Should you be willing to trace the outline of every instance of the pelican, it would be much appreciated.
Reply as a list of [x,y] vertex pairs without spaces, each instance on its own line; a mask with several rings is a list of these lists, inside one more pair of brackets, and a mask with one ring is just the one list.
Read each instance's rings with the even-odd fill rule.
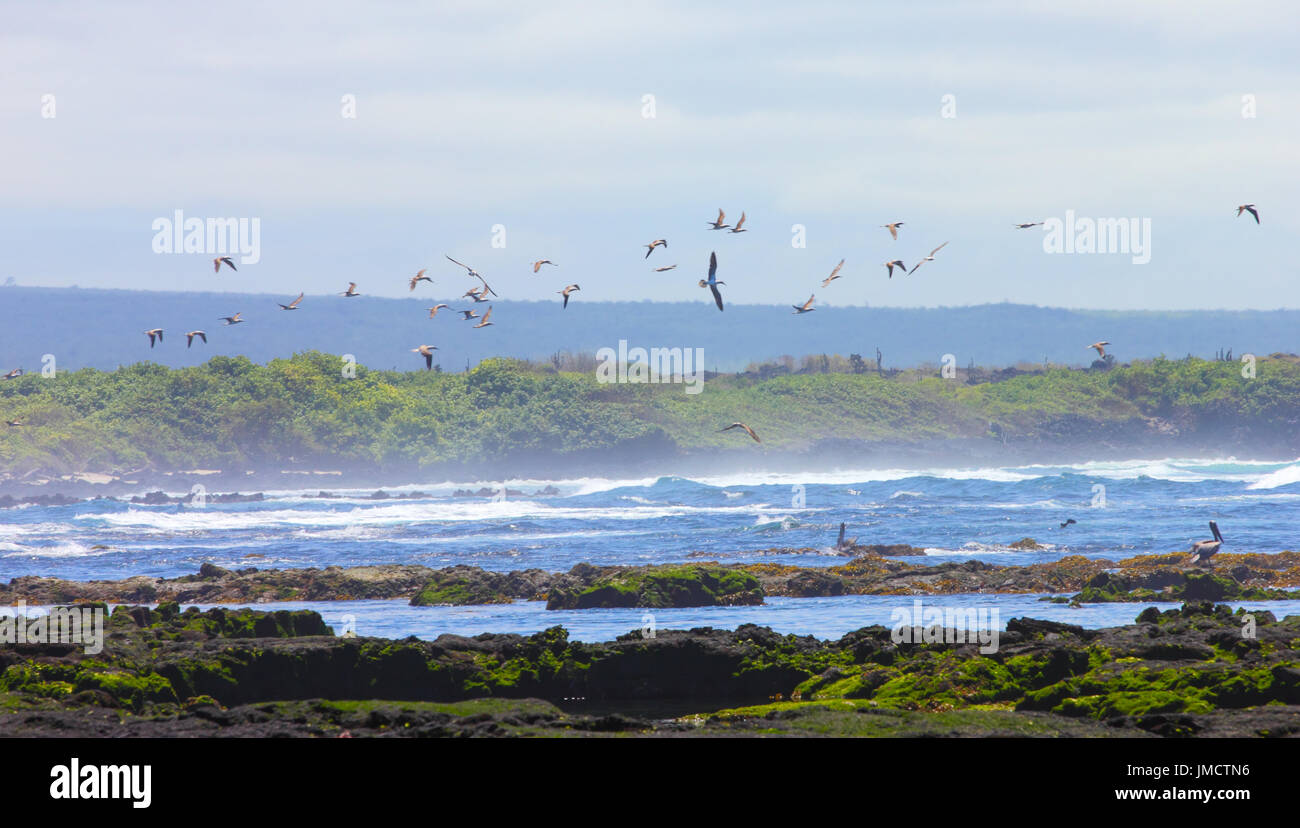
[[672,270],[678,266],[675,263],[674,265],[655,268],[654,272],[664,272]]
[[922,261],[917,263],[908,273],[910,274],[915,272],[923,263],[930,261],[934,261],[934,255],[945,246],[949,242],[945,242],[930,252],[930,254],[924,257]]
[[648,258],[649,256],[657,246],[663,246],[666,248],[669,244],[663,239],[658,239],[653,241],[649,244],[645,245],[648,249],[648,251],[644,258]]
[[1100,358],[1104,358],[1106,354],[1104,346],[1109,345],[1109,341],[1099,341],[1085,347],[1087,348],[1095,349],[1098,353]]
[[475,318],[479,318],[477,312],[472,309],[467,310],[461,310],[455,311],[464,314],[464,321],[468,321]]
[[897,228],[903,226],[905,222],[898,221],[890,224],[882,225],[882,227],[887,228],[890,232],[894,240],[897,240]]
[[757,442],[761,442],[761,440],[751,427],[741,422],[736,422],[723,429],[721,429],[719,433],[728,431],[732,429],[739,428],[743,429],[746,432]]
[[795,309],[794,314],[802,314],[807,312],[811,312],[817,310],[812,307],[815,297],[814,293],[802,306],[796,305],[791,306]]
[[349,282],[348,289],[340,294],[341,295],[350,298],[361,295],[356,290],[356,282]]
[[1191,555],[1188,563],[1199,564],[1207,562],[1209,558],[1218,552],[1223,543],[1223,539],[1215,521],[1210,521],[1209,526],[1214,538],[1210,540],[1202,540],[1194,542],[1189,551]]
[[728,228],[731,225],[724,224],[725,215],[724,211],[720,207],[717,219],[711,222],[708,222],[713,230]]
[[303,300],[304,293],[302,291],[292,302],[287,305],[281,303],[277,303],[282,310],[290,311],[298,309],[298,304]]
[[478,324],[472,327],[476,328],[481,328],[495,324],[488,321],[492,311],[491,305]]
[[716,280],[717,261],[715,252],[711,252],[710,263],[707,281],[703,279],[699,280],[699,286],[703,288],[707,287],[711,289],[716,304],[719,310],[723,311],[723,301],[717,286],[725,283]]
[[741,229],[745,221],[746,217],[745,213],[746,212],[742,211],[742,215],[740,219],[735,226],[728,232],[734,233],[738,233],[747,232],[747,230]]
[[233,316],[218,318],[224,320],[227,326],[231,325],[238,324],[244,321],[241,318],[242,313],[237,313]]
[[423,344],[410,351],[420,354],[425,358],[426,364],[426,370],[431,370],[432,366],[433,351],[438,349],[437,346],[425,345]]
[[149,337],[151,350],[155,344],[155,339],[160,342],[163,341],[163,329],[159,328],[151,329],[144,332]]
[[1013,226],[1019,229],[1027,229],[1036,226],[1043,225],[1045,222],[1034,222],[1030,223],[1018,223]]
[[191,347],[193,338],[196,336],[200,337],[205,344],[207,343],[205,331],[199,330],[195,330],[186,333],[187,341],[187,348]]
[[832,272],[822,283],[822,287],[827,287],[830,283],[839,277],[840,270],[845,262],[845,260],[841,259]]
[[1259,223],[1259,216],[1256,208],[1254,204],[1245,204],[1237,207],[1237,216],[1239,217],[1244,212],[1249,212],[1255,219],[1258,225]]
[[892,278],[892,272],[895,267],[901,268],[905,273],[907,269],[902,260],[885,261],[884,265],[888,271],[888,278]]
[[476,289],[472,288],[463,295],[462,298],[469,297],[476,303],[488,301],[486,297],[486,288],[480,288]]
[[219,273],[221,265],[224,264],[234,271],[238,271],[237,270],[231,257],[227,256],[219,257],[213,259],[214,268],[214,272]]
[[435,318],[439,309],[448,308],[449,305],[441,303],[434,306],[435,307],[428,308],[429,312],[429,318],[431,319]]
[[841,522],[837,541],[835,547],[836,551],[845,551],[851,549],[856,546],[857,539],[856,537],[850,540],[846,540],[845,536],[846,532],[846,524]]
[[553,261],[542,259],[544,260],[535,261],[533,264],[533,271],[535,274],[539,271],[541,266],[547,264],[554,266],[558,266]]
[[23,369],[19,368],[15,368],[5,374],[3,377],[4,380],[10,380],[16,378],[20,376],[24,373]]
[[409,281],[409,288],[412,292],[420,281],[427,281],[432,284],[433,280],[425,275],[427,268],[424,268],[417,272]]
[[567,309],[567,304],[569,300],[571,292],[579,291],[580,287],[576,284],[571,284],[562,290],[556,292],[563,296],[563,308]]

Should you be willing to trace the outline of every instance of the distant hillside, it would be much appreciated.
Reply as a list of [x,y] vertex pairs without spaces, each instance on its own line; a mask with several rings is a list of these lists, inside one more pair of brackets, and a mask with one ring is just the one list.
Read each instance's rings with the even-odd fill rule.
[[[137,479],[168,471],[206,469],[241,475],[247,471],[339,470],[351,475],[478,475],[480,479],[638,468],[678,474],[684,463],[796,464],[803,467],[922,454],[947,465],[1008,450],[1024,458],[1212,450],[1291,458],[1300,452],[1300,358],[1259,359],[1255,377],[1244,377],[1237,363],[1158,359],[1104,370],[1050,369],[982,381],[974,376],[938,377],[934,371],[711,376],[694,395],[681,384],[607,384],[590,372],[563,372],[501,359],[487,360],[468,373],[357,371],[344,377],[339,356],[313,352],[259,366],[244,358],[215,357],[202,366],[172,370],[144,362],[107,373],[85,368],[46,378],[34,373],[0,384],[0,417],[21,425],[0,429],[0,481],[38,481],[90,472]],[[755,429],[762,442],[723,427],[739,420]]]
[[[560,303],[493,301],[492,326],[476,330],[451,309],[472,307],[468,300],[436,298],[419,291],[410,299],[308,295],[299,310],[284,313],[275,306],[293,297],[274,295],[9,287],[0,287],[5,323],[0,329],[0,372],[16,367],[37,371],[45,354],[54,354],[60,369],[96,368],[107,370],[147,359],[171,367],[198,365],[215,355],[243,355],[258,363],[308,350],[353,354],[360,363],[383,369],[415,370],[423,361],[409,350],[423,343],[438,345],[437,361],[445,371],[461,371],[491,356],[543,359],[557,352],[591,353],[627,339],[629,346],[703,348],[708,370],[733,371],[788,355],[860,353],[874,367],[876,347],[882,351],[884,367],[900,368],[939,363],[947,353],[960,365],[1008,366],[1019,362],[1088,365],[1095,356],[1086,345],[1106,339],[1119,361],[1191,354],[1210,359],[1221,349],[1259,354],[1300,351],[1300,311],[1128,312],[1082,311],[1007,304],[935,309],[825,307],[797,317],[783,306],[730,305],[720,314],[702,290],[699,303],[586,303],[578,291],[565,310]],[[186,349],[185,331],[206,330],[210,342]],[[164,327],[165,341],[151,350],[144,329]],[[242,312],[247,323],[225,328],[218,318]],[[439,301],[452,305],[430,321],[426,309]],[[489,304],[473,305],[481,314]]]

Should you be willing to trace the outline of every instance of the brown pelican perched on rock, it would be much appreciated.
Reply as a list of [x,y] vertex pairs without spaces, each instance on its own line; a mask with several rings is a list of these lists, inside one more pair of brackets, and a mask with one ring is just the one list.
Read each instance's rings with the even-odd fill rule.
[[1189,551],[1191,555],[1188,563],[1199,564],[1207,562],[1209,558],[1218,552],[1223,543],[1223,539],[1215,521],[1210,521],[1209,526],[1214,539],[1195,541]]
[[846,541],[845,535],[846,533],[846,523],[841,522],[837,541],[835,547],[836,551],[848,551],[857,545],[857,537]]

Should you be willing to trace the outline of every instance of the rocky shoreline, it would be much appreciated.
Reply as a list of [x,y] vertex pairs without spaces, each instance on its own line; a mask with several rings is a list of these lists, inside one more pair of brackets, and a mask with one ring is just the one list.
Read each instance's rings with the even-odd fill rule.
[[24,644],[0,647],[0,736],[641,736],[920,735],[975,736],[1300,736],[1300,616],[1248,615],[1202,601],[1162,613],[1148,607],[1129,625],[1096,630],[1025,618],[1011,619],[992,652],[942,635],[928,640],[918,628],[905,644],[883,626],[864,627],[833,641],[777,633],[768,628],[666,630],[646,639],[637,631],[602,644],[571,641],[562,626],[531,635],[440,636],[433,641],[335,637],[316,612],[200,611],[168,602],[156,608],[118,606],[108,618],[103,652],[90,657],[74,644]]
[[196,574],[170,578],[139,576],[113,581],[73,581],[37,576],[22,576],[0,585],[0,605],[42,605],[87,602],[125,603],[252,604],[285,601],[405,600],[414,605],[461,605],[507,603],[517,600],[546,601],[549,609],[578,609],[596,607],[661,607],[760,604],[767,597],[821,597],[842,595],[1047,594],[1064,603],[1299,599],[1300,552],[1269,553],[1218,554],[1212,567],[1188,567],[1185,554],[1145,555],[1114,561],[1074,556],[1037,564],[1003,566],[977,561],[923,565],[872,554],[862,555],[836,567],[802,567],[778,563],[698,563],[643,566],[577,565],[565,573],[534,569],[497,573],[465,564],[439,569],[405,564],[275,570],[250,567],[232,570],[205,563]]

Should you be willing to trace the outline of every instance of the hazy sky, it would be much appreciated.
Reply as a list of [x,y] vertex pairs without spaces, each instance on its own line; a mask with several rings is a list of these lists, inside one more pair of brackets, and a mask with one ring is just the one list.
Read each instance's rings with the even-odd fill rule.
[[[420,293],[453,296],[475,284],[442,257],[445,252],[474,266],[506,297],[537,300],[577,281],[583,299],[705,300],[696,282],[716,249],[730,302],[802,303],[815,289],[819,304],[953,305],[1008,301],[1083,308],[1300,308],[1300,280],[1284,246],[1297,237],[1300,196],[1300,66],[1295,50],[1300,10],[1293,2],[1144,2],[1097,0],[966,3],[578,3],[518,4],[477,1],[433,3],[7,3],[0,38],[0,278],[31,285],[329,293],[355,280],[364,294],[407,296],[406,278],[426,266],[438,282]],[[152,223],[181,209],[189,217],[259,218],[261,262],[213,275],[210,254],[156,255]],[[1134,265],[1131,254],[1046,254],[1042,229],[1015,230],[1011,224],[1067,215],[1150,219],[1150,263]],[[886,279],[883,260],[901,257],[908,265],[945,240],[951,243],[914,276]],[[748,233],[734,235],[705,228],[721,206],[732,221],[746,211]],[[1244,201],[1258,204],[1263,224],[1234,214]],[[845,277],[823,289],[819,283],[842,257]],[[642,245],[658,237],[670,242],[645,261]],[[560,264],[534,277],[529,263],[542,257]],[[794,224],[806,227],[806,248],[791,246]],[[905,221],[896,242],[880,224]],[[505,226],[505,248],[491,246],[497,224]],[[355,96],[355,118],[343,117],[346,95]],[[1242,117],[1248,94],[1256,117]]]

